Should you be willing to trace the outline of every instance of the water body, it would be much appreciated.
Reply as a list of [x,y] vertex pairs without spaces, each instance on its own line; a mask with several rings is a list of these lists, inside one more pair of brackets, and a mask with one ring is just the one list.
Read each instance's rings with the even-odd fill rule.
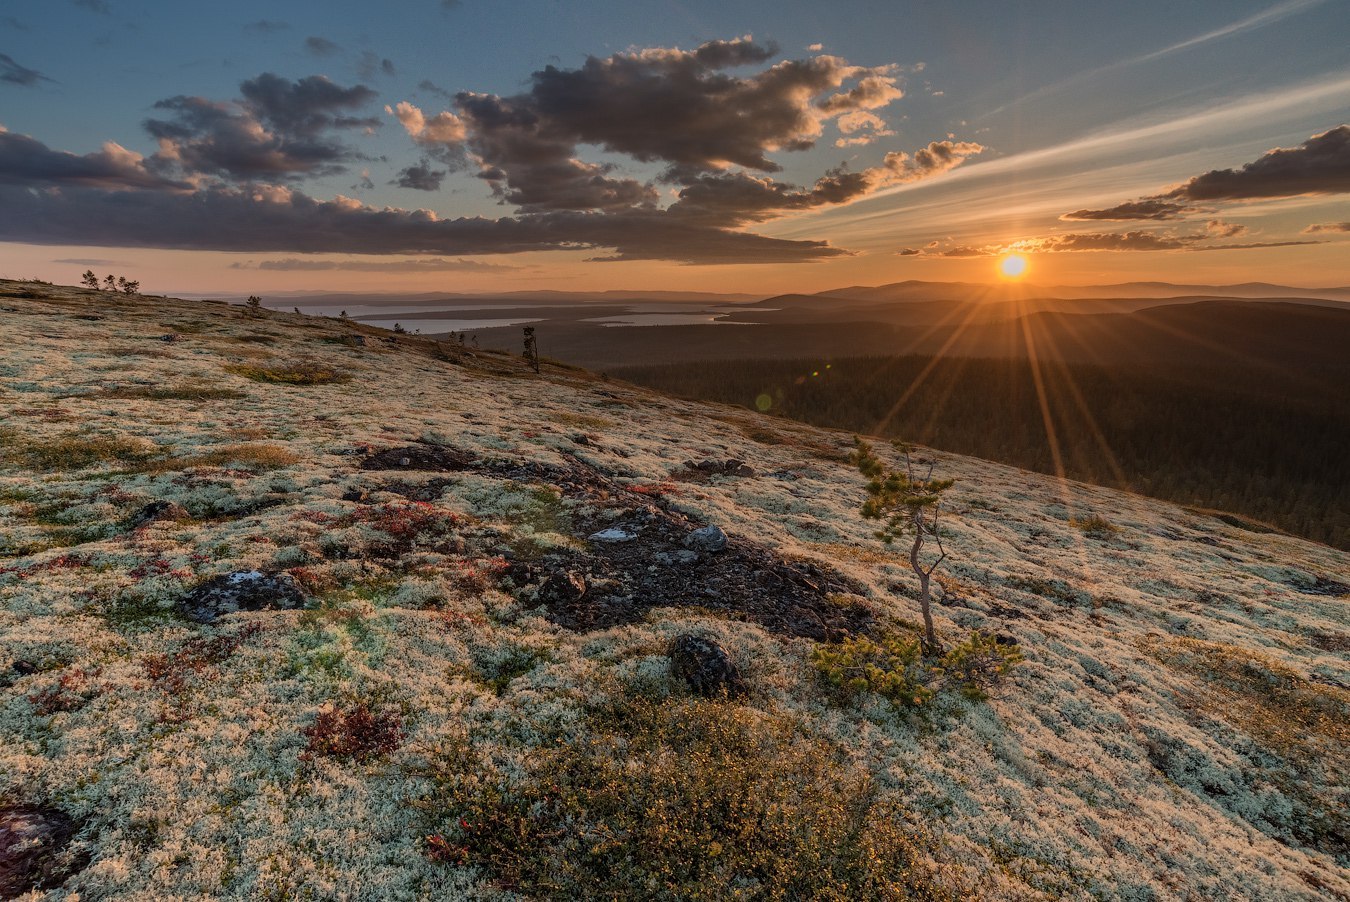
[[396,322],[409,332],[417,331],[426,334],[436,334],[440,333],[491,329],[538,322],[543,321],[536,318],[487,319],[448,319],[393,318],[374,320],[362,320],[363,324],[392,330]]

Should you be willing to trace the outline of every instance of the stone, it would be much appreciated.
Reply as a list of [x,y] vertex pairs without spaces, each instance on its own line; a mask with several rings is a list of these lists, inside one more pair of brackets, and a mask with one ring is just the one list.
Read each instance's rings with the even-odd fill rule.
[[538,591],[538,599],[540,603],[551,606],[566,605],[580,600],[585,594],[588,587],[583,575],[574,571],[560,569],[554,571],[541,585]]
[[721,645],[709,637],[685,633],[678,635],[671,643],[668,651],[673,672],[684,680],[692,691],[701,696],[711,698],[725,695],[729,697],[740,697],[746,694],[747,687],[736,664]]
[[402,469],[449,472],[467,469],[473,462],[473,456],[465,452],[441,446],[429,444],[425,445],[394,448],[374,453],[361,463],[362,470],[395,470]]
[[157,500],[147,504],[134,514],[131,520],[133,527],[141,527],[155,522],[176,521],[181,521],[189,519],[189,514],[183,507],[175,502],[163,500]]
[[622,543],[631,541],[637,538],[636,534],[621,528],[615,527],[611,527],[592,534],[587,539],[592,542],[609,543]]
[[709,525],[695,530],[688,534],[684,541],[685,547],[698,551],[714,553],[725,550],[728,545],[728,539],[725,533],[715,525]]
[[160,336],[160,341],[170,343],[181,341],[181,336],[175,333],[170,333]]
[[31,675],[37,673],[39,669],[38,665],[30,661],[24,660],[17,660],[12,663],[11,668],[14,672],[22,676]]
[[265,574],[258,571],[240,571],[213,578],[198,586],[177,602],[177,609],[188,619],[197,623],[211,623],[221,616],[242,611],[279,610],[291,610],[303,608],[307,601],[306,595],[293,578],[286,574]]
[[69,853],[68,848],[77,830],[77,825],[71,817],[56,809],[31,806],[2,806],[0,810],[0,899],[16,898],[33,890],[53,889],[61,884],[67,876],[85,863],[82,859]]

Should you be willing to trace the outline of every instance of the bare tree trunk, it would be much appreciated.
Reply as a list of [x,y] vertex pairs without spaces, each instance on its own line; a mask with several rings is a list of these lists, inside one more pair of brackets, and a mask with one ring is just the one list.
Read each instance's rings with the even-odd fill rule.
[[910,564],[920,582],[920,603],[925,632],[923,644],[926,652],[931,655],[938,655],[941,651],[930,609],[931,598],[930,591],[930,583],[931,573],[924,570],[919,561],[919,553],[923,544],[923,533],[917,531],[910,552]]

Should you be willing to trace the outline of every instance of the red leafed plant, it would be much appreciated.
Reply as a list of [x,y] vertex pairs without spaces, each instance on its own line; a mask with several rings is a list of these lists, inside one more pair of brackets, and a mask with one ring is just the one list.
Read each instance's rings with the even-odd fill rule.
[[308,739],[306,748],[300,755],[301,759],[308,761],[319,755],[362,762],[391,752],[399,748],[404,734],[401,718],[397,713],[375,713],[363,701],[345,710],[331,708],[320,711],[315,723],[302,732]]

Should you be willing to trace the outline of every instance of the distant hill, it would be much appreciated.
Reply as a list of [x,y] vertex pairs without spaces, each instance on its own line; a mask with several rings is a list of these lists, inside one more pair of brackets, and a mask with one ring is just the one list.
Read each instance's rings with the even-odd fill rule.
[[1303,288],[1255,282],[1230,285],[1199,285],[1158,282],[1134,282],[1106,285],[1072,286],[1042,286],[1031,283],[1011,282],[997,283],[939,282],[909,280],[877,286],[852,286],[815,293],[816,297],[850,299],[860,301],[958,300],[975,301],[1042,297],[1061,298],[1161,298],[1192,295],[1239,298],[1265,298],[1269,297],[1314,298],[1350,302],[1350,288]]

